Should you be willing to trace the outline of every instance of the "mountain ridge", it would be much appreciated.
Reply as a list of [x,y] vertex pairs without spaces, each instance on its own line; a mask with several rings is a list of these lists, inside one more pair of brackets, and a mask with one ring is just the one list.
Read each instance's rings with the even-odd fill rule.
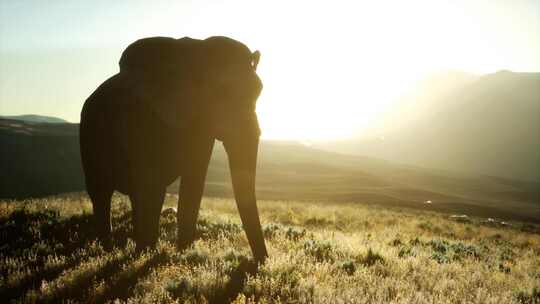
[[[410,164],[425,167],[499,176],[515,179],[540,181],[540,122],[540,73],[516,73],[508,71],[501,71],[485,75],[439,96],[417,101],[419,103],[434,103],[443,104],[442,108],[435,107],[415,120],[408,119],[406,112],[402,114],[404,123],[394,123],[394,128],[378,132],[373,136],[342,142],[330,142],[314,145],[327,150],[369,156],[374,156],[394,162]],[[400,119],[400,108],[392,115],[396,119]],[[433,109],[444,109],[439,112]]]
[[48,116],[32,114],[24,114],[22,115],[0,115],[0,118],[5,119],[15,120],[33,123],[69,123],[68,121],[61,118],[56,117],[52,116]]

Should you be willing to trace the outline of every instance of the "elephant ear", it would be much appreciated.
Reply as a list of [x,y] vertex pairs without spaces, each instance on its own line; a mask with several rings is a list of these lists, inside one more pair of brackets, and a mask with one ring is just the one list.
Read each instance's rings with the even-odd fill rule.
[[256,70],[260,60],[261,54],[259,50],[256,50],[252,55],[252,60],[251,64],[254,70]]
[[119,75],[124,87],[130,90],[135,97],[134,106],[139,106],[154,114],[167,125],[174,128],[187,128],[195,118],[201,115],[201,86],[200,77],[197,73],[197,60],[199,56],[197,50],[199,40],[188,38],[175,39],[164,37],[152,37],[139,40],[130,45],[123,53],[119,63],[120,67]]

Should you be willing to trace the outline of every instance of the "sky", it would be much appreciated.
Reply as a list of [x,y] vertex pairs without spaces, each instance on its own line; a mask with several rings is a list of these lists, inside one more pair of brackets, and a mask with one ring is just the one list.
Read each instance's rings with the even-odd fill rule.
[[35,114],[57,116],[77,123],[83,102],[99,84],[118,71],[118,60],[123,49],[132,42],[142,37],[161,36],[203,38],[216,35],[226,35],[243,42],[253,50],[260,50],[262,54],[258,72],[265,86],[257,106],[263,137],[269,139],[318,140],[347,138],[357,136],[367,129],[384,113],[391,111],[397,101],[415,82],[432,73],[448,70],[459,70],[477,74],[491,73],[501,69],[529,72],[540,72],[540,0],[483,0],[334,1],[211,1],[207,0],[189,1],[81,0],[61,1],[20,0],[16,1],[0,1],[0,115]]

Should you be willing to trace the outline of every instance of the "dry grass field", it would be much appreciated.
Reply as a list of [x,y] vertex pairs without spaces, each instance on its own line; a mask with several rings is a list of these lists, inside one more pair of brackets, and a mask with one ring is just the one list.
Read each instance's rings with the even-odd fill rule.
[[[0,201],[0,297],[2,303],[76,303],[80,302],[147,303],[464,303],[540,303],[540,234],[537,226],[515,222],[502,224],[481,218],[452,218],[447,214],[417,210],[352,203],[260,201],[259,205],[270,255],[266,263],[258,268],[251,261],[251,254],[233,201],[228,199],[204,198],[198,226],[199,238],[191,248],[181,254],[174,248],[176,215],[164,212],[161,223],[161,238],[157,249],[137,256],[130,238],[131,224],[128,199],[117,194],[113,199],[114,248],[107,250],[92,239],[90,219],[91,206],[87,197],[80,193],[40,199],[19,201]],[[177,198],[168,195],[165,207],[175,206]]]

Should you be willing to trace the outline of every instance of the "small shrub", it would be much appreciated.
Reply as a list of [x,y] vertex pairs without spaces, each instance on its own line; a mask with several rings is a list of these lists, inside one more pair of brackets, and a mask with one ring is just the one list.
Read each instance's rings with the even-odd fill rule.
[[385,261],[383,256],[378,253],[374,252],[371,248],[369,248],[366,254],[361,256],[358,258],[359,262],[360,263],[368,267],[378,263],[384,264]]
[[208,239],[217,238],[220,234],[225,236],[230,237],[243,231],[239,224],[234,223],[230,222],[210,222],[206,220],[202,220],[197,223],[197,232],[200,237],[204,239]]
[[181,261],[189,265],[201,265],[205,263],[209,260],[209,257],[205,254],[192,248],[191,248],[185,252],[181,257]]
[[445,254],[449,249],[449,244],[447,241],[441,240],[432,240],[427,244],[429,245],[433,248],[432,249],[438,253]]
[[450,246],[450,247],[454,252],[454,258],[456,259],[460,259],[464,257],[470,257],[479,258],[480,256],[480,251],[476,247],[472,245],[468,245],[461,243],[455,243]]
[[340,266],[341,269],[345,271],[348,275],[352,275],[356,271],[356,267],[355,262],[351,260],[346,260],[348,261],[343,262]]
[[241,267],[241,266],[248,265],[249,261],[248,257],[232,249],[229,249],[223,258],[226,263],[228,264],[226,268],[228,268],[228,271],[231,272]]
[[318,261],[322,262],[323,261],[333,261],[334,259],[335,250],[332,245],[328,242],[322,242],[314,240],[307,240],[303,246],[306,253],[314,257]]
[[414,256],[414,254],[411,247],[402,247],[398,253],[398,257],[401,258],[405,258],[410,256]]
[[283,230],[283,226],[281,224],[271,223],[263,226],[263,234],[265,238],[272,238],[276,236],[280,230]]
[[508,247],[503,247],[500,254],[500,259],[503,261],[513,261],[515,255],[512,249]]
[[247,280],[246,284],[243,289],[244,295],[249,298],[261,299],[260,303],[302,303],[299,299],[304,298],[312,292],[306,289],[302,284],[303,275],[297,264],[292,263],[290,264],[282,264],[277,267],[263,267],[256,278]]
[[417,236],[416,238],[415,238],[411,240],[410,240],[409,244],[412,246],[417,246],[422,244],[422,243]]
[[434,252],[432,258],[436,260],[440,263],[445,263],[449,261],[446,261],[451,259],[455,260],[460,260],[464,258],[471,257],[477,258],[480,257],[480,250],[476,247],[472,245],[468,245],[461,243],[450,243],[445,240],[432,240],[426,244],[430,246]]
[[403,244],[399,238],[396,238],[390,242],[389,245],[392,246],[396,247],[399,246],[403,245]]
[[288,239],[295,241],[297,241],[302,238],[306,236],[306,230],[302,228],[293,227],[289,227],[286,232],[285,234]]
[[431,258],[436,261],[440,264],[449,263],[450,261],[450,259],[444,253],[438,252],[436,252],[432,254]]

